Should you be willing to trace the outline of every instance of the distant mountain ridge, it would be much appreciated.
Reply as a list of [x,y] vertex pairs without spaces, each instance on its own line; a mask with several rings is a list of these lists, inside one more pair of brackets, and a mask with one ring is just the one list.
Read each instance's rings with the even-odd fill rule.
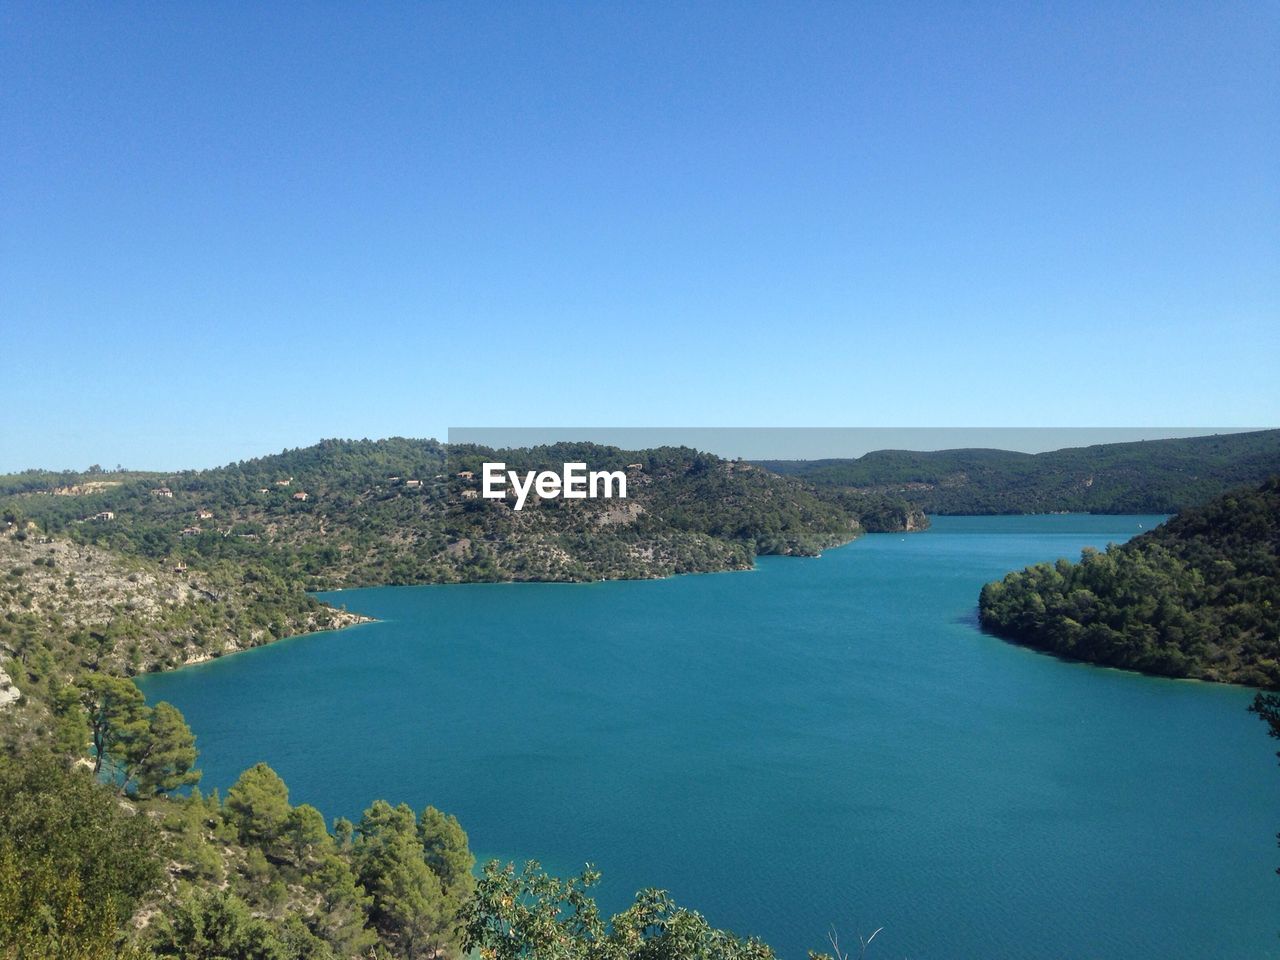
[[988,449],[963,449],[925,452],[882,450],[853,459],[755,461],[758,465],[782,475],[800,478],[818,486],[902,497],[930,514],[1010,514],[1060,512],[1125,513],[1170,513],[1205,502],[1236,486],[1260,483],[1280,471],[1280,429],[1244,433],[1095,445],[1034,454]]

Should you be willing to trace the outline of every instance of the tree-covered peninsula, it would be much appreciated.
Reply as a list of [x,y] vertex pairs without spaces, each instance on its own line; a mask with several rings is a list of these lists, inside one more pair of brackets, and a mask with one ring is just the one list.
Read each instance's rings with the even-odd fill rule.
[[1280,688],[1280,477],[1256,487],[1237,490],[1180,513],[1155,529],[1120,546],[1110,545],[1105,551],[1086,550],[1079,562],[1040,563],[984,586],[978,604],[983,627],[1016,642],[1075,659],[1160,675],[1246,684],[1273,689]]

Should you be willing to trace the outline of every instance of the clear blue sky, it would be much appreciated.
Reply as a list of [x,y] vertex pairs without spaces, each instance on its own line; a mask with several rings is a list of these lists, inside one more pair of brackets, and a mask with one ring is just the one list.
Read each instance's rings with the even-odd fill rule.
[[915,426],[1274,425],[1280,422],[1280,13],[1277,3],[1127,4],[924,3],[54,4],[6,1],[0,14],[0,466],[204,466],[335,436],[436,435],[458,425]]

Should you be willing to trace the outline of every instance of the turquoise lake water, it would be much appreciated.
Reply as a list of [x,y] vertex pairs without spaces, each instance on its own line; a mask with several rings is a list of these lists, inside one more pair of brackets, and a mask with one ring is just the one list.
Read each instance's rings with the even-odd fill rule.
[[1280,769],[1245,689],[1161,680],[1060,661],[985,636],[975,625],[980,585],[1016,567],[1129,538],[1160,518],[1048,516],[1025,518],[938,518],[926,534],[869,536],[815,559],[763,558],[754,572],[582,585],[520,584],[363,589],[324,595],[383,622],[300,638],[140,681],[149,699],[175,702],[197,733],[206,788],[225,788],[252,762],[267,761],[288,781],[292,798],[353,819],[376,797],[458,814],[479,856],[535,857],[559,872],[575,871],[590,859],[606,874],[599,898],[616,910],[641,886],[662,886],[717,925],[760,936],[791,960],[824,946],[832,924],[847,944],[883,925],[869,958],[1231,958],[1279,956]]

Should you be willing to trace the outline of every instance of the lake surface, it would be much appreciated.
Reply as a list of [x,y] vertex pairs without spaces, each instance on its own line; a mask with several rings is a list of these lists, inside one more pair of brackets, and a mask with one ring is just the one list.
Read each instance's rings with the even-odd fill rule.
[[479,856],[534,857],[561,873],[592,861],[606,874],[599,899],[616,910],[641,886],[661,886],[720,926],[763,937],[790,960],[823,946],[833,924],[847,944],[883,925],[869,958],[1234,958],[1279,956],[1280,769],[1245,689],[1155,679],[1059,661],[983,635],[975,625],[980,585],[1013,568],[1126,539],[1159,521],[1150,517],[1045,516],[1026,518],[939,518],[926,534],[869,536],[815,559],[763,558],[755,572],[583,585],[468,585],[354,590],[325,596],[383,622],[287,641],[140,682],[149,699],[175,702],[197,733],[206,788],[229,786],[244,767],[265,760],[286,778],[292,798],[353,819],[376,797],[457,813]]

